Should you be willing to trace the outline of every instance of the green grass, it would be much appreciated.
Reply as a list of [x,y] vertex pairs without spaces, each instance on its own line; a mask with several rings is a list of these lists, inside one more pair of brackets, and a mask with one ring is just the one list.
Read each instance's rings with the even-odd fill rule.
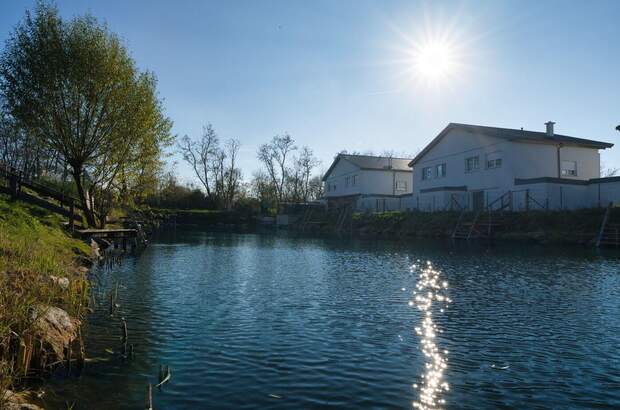
[[[588,209],[553,211],[538,211],[506,213],[504,217],[505,228],[498,230],[495,234],[496,239],[534,239],[541,242],[582,244],[589,243],[597,236],[603,216],[604,209]],[[353,214],[353,221],[354,229],[361,234],[372,236],[378,235],[393,236],[446,237],[450,237],[460,213],[444,211],[431,213],[419,212],[390,212],[367,214]],[[611,220],[620,222],[620,209],[614,209],[611,216]]]
[[[63,230],[61,217],[46,210],[17,201],[10,201],[5,195],[0,195],[0,392],[9,387],[28,371],[30,363],[23,363],[18,360],[15,346],[26,342],[25,350],[34,348],[34,342],[26,343],[32,323],[31,314],[33,308],[39,306],[54,306],[62,308],[74,317],[80,318],[83,314],[88,289],[86,275],[79,267],[82,259],[87,258],[90,253],[90,247],[82,241],[72,238]],[[50,276],[69,278],[70,284],[68,289],[64,289],[51,281]]]

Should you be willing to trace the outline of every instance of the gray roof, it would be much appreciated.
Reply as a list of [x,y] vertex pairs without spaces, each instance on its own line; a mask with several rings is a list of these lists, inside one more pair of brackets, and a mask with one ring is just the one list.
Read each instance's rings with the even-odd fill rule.
[[345,160],[353,164],[363,170],[390,170],[411,172],[412,171],[408,164],[411,162],[411,158],[401,158],[385,157],[365,155],[342,154],[338,154],[332,164],[323,177],[323,180],[325,180],[339,161],[341,160]]
[[611,148],[614,144],[610,143],[557,134],[550,136],[545,132],[530,131],[519,129],[514,129],[484,126],[456,123],[450,123],[408,164],[412,166],[417,162],[445,136],[450,131],[454,129],[458,129],[470,132],[513,141],[528,141],[542,143],[571,145],[599,149]]

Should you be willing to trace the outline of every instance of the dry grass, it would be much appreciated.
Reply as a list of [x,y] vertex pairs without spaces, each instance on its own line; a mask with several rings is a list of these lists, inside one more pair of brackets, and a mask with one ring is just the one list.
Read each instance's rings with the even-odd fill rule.
[[[81,241],[72,238],[63,231],[60,217],[40,208],[10,201],[4,196],[0,195],[0,398],[4,389],[14,387],[23,377],[28,375],[35,345],[40,346],[30,333],[33,324],[32,315],[34,308],[44,306],[56,306],[65,310],[73,317],[80,318],[83,314],[88,289],[85,273],[78,269],[81,258],[86,258],[89,254],[89,247]],[[69,279],[69,285],[66,289],[51,280],[51,276]]]

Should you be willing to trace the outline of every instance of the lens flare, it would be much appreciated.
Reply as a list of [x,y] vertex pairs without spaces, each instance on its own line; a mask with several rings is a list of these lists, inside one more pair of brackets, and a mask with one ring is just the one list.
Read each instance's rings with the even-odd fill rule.
[[421,410],[434,409],[440,409],[446,403],[443,394],[449,390],[449,384],[443,380],[443,374],[447,366],[447,350],[440,350],[436,338],[437,334],[442,332],[433,321],[433,313],[438,309],[441,313],[452,300],[446,295],[448,283],[440,278],[440,272],[434,269],[431,263],[427,262],[426,266],[420,270],[416,287],[414,302],[415,306],[423,313],[421,326],[414,329],[420,338],[420,345],[425,358],[425,371],[420,377],[420,381],[412,386],[419,391],[418,401],[413,402],[413,407]]
[[456,67],[456,53],[449,43],[440,41],[429,40],[425,43],[420,45],[412,51],[412,64],[414,69],[417,74],[432,82],[438,82],[443,80],[453,74]]

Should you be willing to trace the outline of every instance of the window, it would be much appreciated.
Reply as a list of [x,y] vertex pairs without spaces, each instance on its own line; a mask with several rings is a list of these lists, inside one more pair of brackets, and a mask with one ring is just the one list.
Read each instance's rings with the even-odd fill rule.
[[350,178],[348,175],[345,179],[345,187],[349,187],[350,182]]
[[502,159],[500,158],[496,158],[498,159],[488,159],[487,162],[487,168],[489,169],[500,168],[502,164]]
[[479,169],[479,158],[480,157],[476,156],[474,157],[470,157],[466,158],[465,163],[465,168],[466,172],[471,172]]
[[352,185],[355,186],[357,185],[357,175],[353,175],[352,180]]
[[407,181],[402,181],[402,180],[400,181],[396,181],[396,185],[395,187],[396,191],[406,191],[407,189]]
[[427,180],[432,178],[432,167],[424,167],[422,170],[422,180]]
[[446,176],[446,164],[444,163],[436,166],[436,176],[437,178],[441,178]]
[[562,161],[561,164],[561,175],[564,176],[577,176],[577,169],[576,162],[574,161]]
[[492,169],[499,168],[503,165],[502,164],[501,152],[494,152],[496,153],[491,153],[486,155],[486,168],[488,169]]

